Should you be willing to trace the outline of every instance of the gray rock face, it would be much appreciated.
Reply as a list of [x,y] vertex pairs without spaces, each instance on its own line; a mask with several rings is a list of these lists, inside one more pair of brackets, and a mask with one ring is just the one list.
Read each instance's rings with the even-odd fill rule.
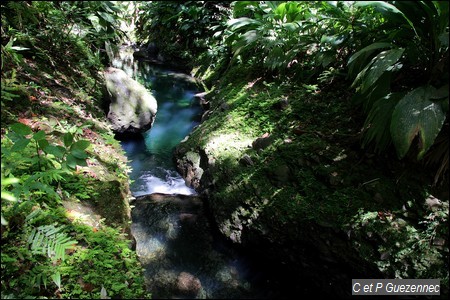
[[107,117],[112,125],[112,129],[115,133],[124,134],[128,133],[135,134],[150,129],[154,122],[157,110],[157,101],[149,91],[142,85],[130,77],[122,70],[115,68],[109,67],[105,72],[106,85],[111,102],[109,106],[109,111]]

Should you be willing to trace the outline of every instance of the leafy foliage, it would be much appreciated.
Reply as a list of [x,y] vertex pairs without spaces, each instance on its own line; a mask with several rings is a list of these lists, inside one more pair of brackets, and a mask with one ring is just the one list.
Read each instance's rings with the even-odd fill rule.
[[[290,76],[297,75],[304,81],[316,76],[330,68],[340,68],[354,47],[363,42],[373,28],[370,14],[362,14],[352,8],[351,4],[344,2],[303,2],[291,1],[287,2],[265,1],[240,1],[234,3],[233,10],[234,18],[227,22],[228,27],[225,32],[227,44],[231,47],[235,58],[244,63],[248,62],[261,65],[266,69],[279,72],[284,75]],[[360,22],[368,25],[359,32],[354,31],[354,26]]]
[[50,258],[54,260],[65,260],[65,254],[66,250],[74,248],[72,246],[78,242],[71,239],[65,233],[59,232],[64,228],[60,227],[55,227],[55,225],[46,225],[44,226],[40,226],[32,230],[28,238],[28,243],[30,244],[31,250],[33,254],[43,254]]
[[[448,4],[443,2],[393,2],[375,1],[373,2],[361,2],[354,4],[361,8],[375,8],[386,21],[382,26],[387,34],[380,33],[374,36],[375,42],[365,47],[351,56],[348,62],[350,77],[355,77],[352,85],[357,92],[354,98],[361,103],[368,115],[364,126],[366,133],[363,145],[368,146],[374,143],[376,151],[385,151],[392,142],[400,159],[405,157],[416,139],[418,148],[417,159],[421,159],[432,147],[448,116],[448,62],[448,32]],[[440,159],[441,169],[448,169],[448,161]],[[379,52],[382,48],[391,48]]]
[[[102,138],[88,128],[94,124],[106,134],[111,134],[103,123],[91,115],[101,111],[95,102],[102,99],[100,71],[107,62],[105,42],[112,47],[122,41],[123,33],[119,27],[120,17],[119,5],[106,1],[95,2],[41,1],[2,1],[1,6],[1,31],[2,41],[1,50],[2,72],[1,76],[2,136],[1,142],[2,212],[2,258],[1,271],[2,298],[71,298],[95,298],[104,297],[135,298],[146,296],[141,269],[135,253],[129,249],[128,241],[119,229],[109,229],[106,225],[98,224],[99,228],[78,224],[72,224],[72,217],[63,206],[72,201],[88,200],[96,195],[99,182],[92,174],[80,170],[80,166],[87,166],[87,159],[94,160],[98,155],[98,149],[93,149],[91,143],[101,144]],[[80,268],[72,266],[96,251],[96,242],[104,243],[103,239],[110,243],[96,259],[101,264],[104,260],[108,260],[108,268],[100,270],[99,265]],[[89,280],[90,274],[100,274],[97,280]],[[78,252],[83,252],[77,260],[70,260]],[[108,175],[115,179],[114,170]],[[94,230],[99,233],[95,237],[91,234]],[[118,190],[124,187],[118,184]]]
[[[214,32],[213,39],[208,39],[211,48],[198,47],[199,39],[195,34],[199,25],[195,24],[200,4],[158,3],[143,6],[139,22],[140,38],[146,39],[152,36],[165,53],[181,52],[180,49],[192,49],[189,55],[214,58],[202,62],[215,67],[236,63],[259,67],[264,76],[281,76],[306,83],[318,77],[323,84],[346,73],[356,91],[354,98],[355,105],[361,105],[367,117],[363,127],[364,131],[363,147],[373,147],[378,154],[387,150],[391,145],[395,146],[399,158],[404,158],[413,144],[418,146],[416,157],[421,160],[432,147],[447,118],[448,110],[448,4],[441,2],[407,2],[365,1],[355,2],[237,1],[231,3],[232,17],[223,12],[221,17],[216,17],[207,30],[197,30],[208,37],[208,32]],[[406,109],[422,110],[429,102],[433,102],[433,121],[424,128],[423,122],[407,113]],[[442,158],[435,168],[441,170],[449,170]],[[436,163],[439,159],[429,155],[426,161]],[[176,34],[170,36],[164,28],[171,28]],[[409,129],[402,131],[404,122],[410,124]],[[188,37],[197,45],[182,40]],[[419,91],[425,92],[418,98]],[[432,115],[423,113],[424,118]],[[193,29],[194,34],[186,31]]]
[[196,1],[187,1],[183,2],[173,1],[156,1],[152,2],[142,2],[138,8],[139,12],[139,16],[136,26],[136,34],[138,39],[143,43],[154,42],[164,55],[184,64],[190,64],[191,60],[196,58],[208,49],[212,50],[216,44],[213,41],[213,35],[215,31],[222,26],[229,11],[230,1],[206,1],[202,2]]
[[[435,201],[435,205],[425,208],[424,218],[416,224],[409,222],[407,211],[377,212],[366,212],[362,210],[354,218],[351,226],[352,234],[357,234],[352,239],[358,249],[365,252],[366,259],[375,261],[381,270],[389,276],[396,278],[443,278],[442,284],[448,285],[448,246],[442,243],[448,235],[448,203],[429,196],[427,201]],[[366,245],[364,235],[368,236],[370,241],[373,242],[373,247]],[[447,285],[442,289],[448,289]]]

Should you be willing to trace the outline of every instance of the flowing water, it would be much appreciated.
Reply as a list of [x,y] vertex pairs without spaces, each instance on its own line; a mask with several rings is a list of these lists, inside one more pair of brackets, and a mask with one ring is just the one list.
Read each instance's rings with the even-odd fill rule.
[[128,56],[115,61],[113,66],[120,68],[151,90],[158,103],[158,111],[153,127],[142,135],[142,139],[120,141],[132,168],[130,176],[132,180],[131,190],[136,199],[133,204],[132,217],[132,233],[136,240],[136,251],[145,269],[146,286],[155,299],[160,298],[267,298],[281,296],[274,292],[268,277],[264,274],[265,265],[255,266],[250,259],[238,254],[217,232],[208,220],[202,201],[193,189],[186,186],[184,180],[177,172],[173,163],[172,154],[175,146],[199,123],[202,111],[194,95],[200,91],[190,76],[154,66],[144,62],[135,62]]
[[147,63],[140,62],[136,79],[151,90],[158,103],[158,109],[155,121],[152,128],[143,134],[141,139],[128,140],[120,142],[131,164],[132,170],[130,176],[133,181],[131,188],[134,196],[144,195],[154,193],[179,194],[189,195],[196,194],[194,190],[186,186],[184,180],[177,172],[172,161],[172,153],[175,146],[199,123],[201,116],[201,107],[194,96],[199,90],[189,76],[152,66]]

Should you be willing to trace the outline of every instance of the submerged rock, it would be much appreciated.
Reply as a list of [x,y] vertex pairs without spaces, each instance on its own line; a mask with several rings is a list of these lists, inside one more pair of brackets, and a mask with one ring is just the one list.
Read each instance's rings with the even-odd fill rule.
[[112,125],[112,130],[117,134],[134,134],[146,131],[151,128],[155,119],[157,111],[157,101],[149,91],[142,85],[130,77],[122,70],[115,68],[109,67],[105,72],[106,85],[110,99],[109,111],[107,117]]
[[136,251],[144,268],[147,288],[152,294],[153,299],[188,298],[249,298],[252,294],[248,289],[249,283],[242,272],[237,274],[235,259],[216,250],[221,247],[212,232],[203,205],[203,200],[199,196],[171,195],[155,193],[148,195],[136,197],[132,214],[132,233],[137,242]]

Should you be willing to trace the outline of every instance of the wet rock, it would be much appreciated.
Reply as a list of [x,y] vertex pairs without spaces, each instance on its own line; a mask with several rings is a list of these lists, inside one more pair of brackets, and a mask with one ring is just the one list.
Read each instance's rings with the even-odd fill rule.
[[109,109],[107,117],[111,124],[113,132],[117,134],[124,134],[128,133],[133,134],[143,132],[151,128],[155,119],[157,108],[157,104],[156,100],[150,92],[142,85],[130,77],[122,70],[115,68],[109,67],[105,72],[106,85],[110,101]]
[[202,286],[200,280],[193,275],[189,273],[185,272],[181,272],[178,277],[176,285],[177,291],[186,296],[195,296],[200,290]]
[[200,154],[192,151],[188,151],[182,158],[176,160],[177,169],[184,179],[185,179],[186,185],[195,189],[199,188],[200,184],[200,180],[203,174],[203,170],[200,166],[201,159]]

